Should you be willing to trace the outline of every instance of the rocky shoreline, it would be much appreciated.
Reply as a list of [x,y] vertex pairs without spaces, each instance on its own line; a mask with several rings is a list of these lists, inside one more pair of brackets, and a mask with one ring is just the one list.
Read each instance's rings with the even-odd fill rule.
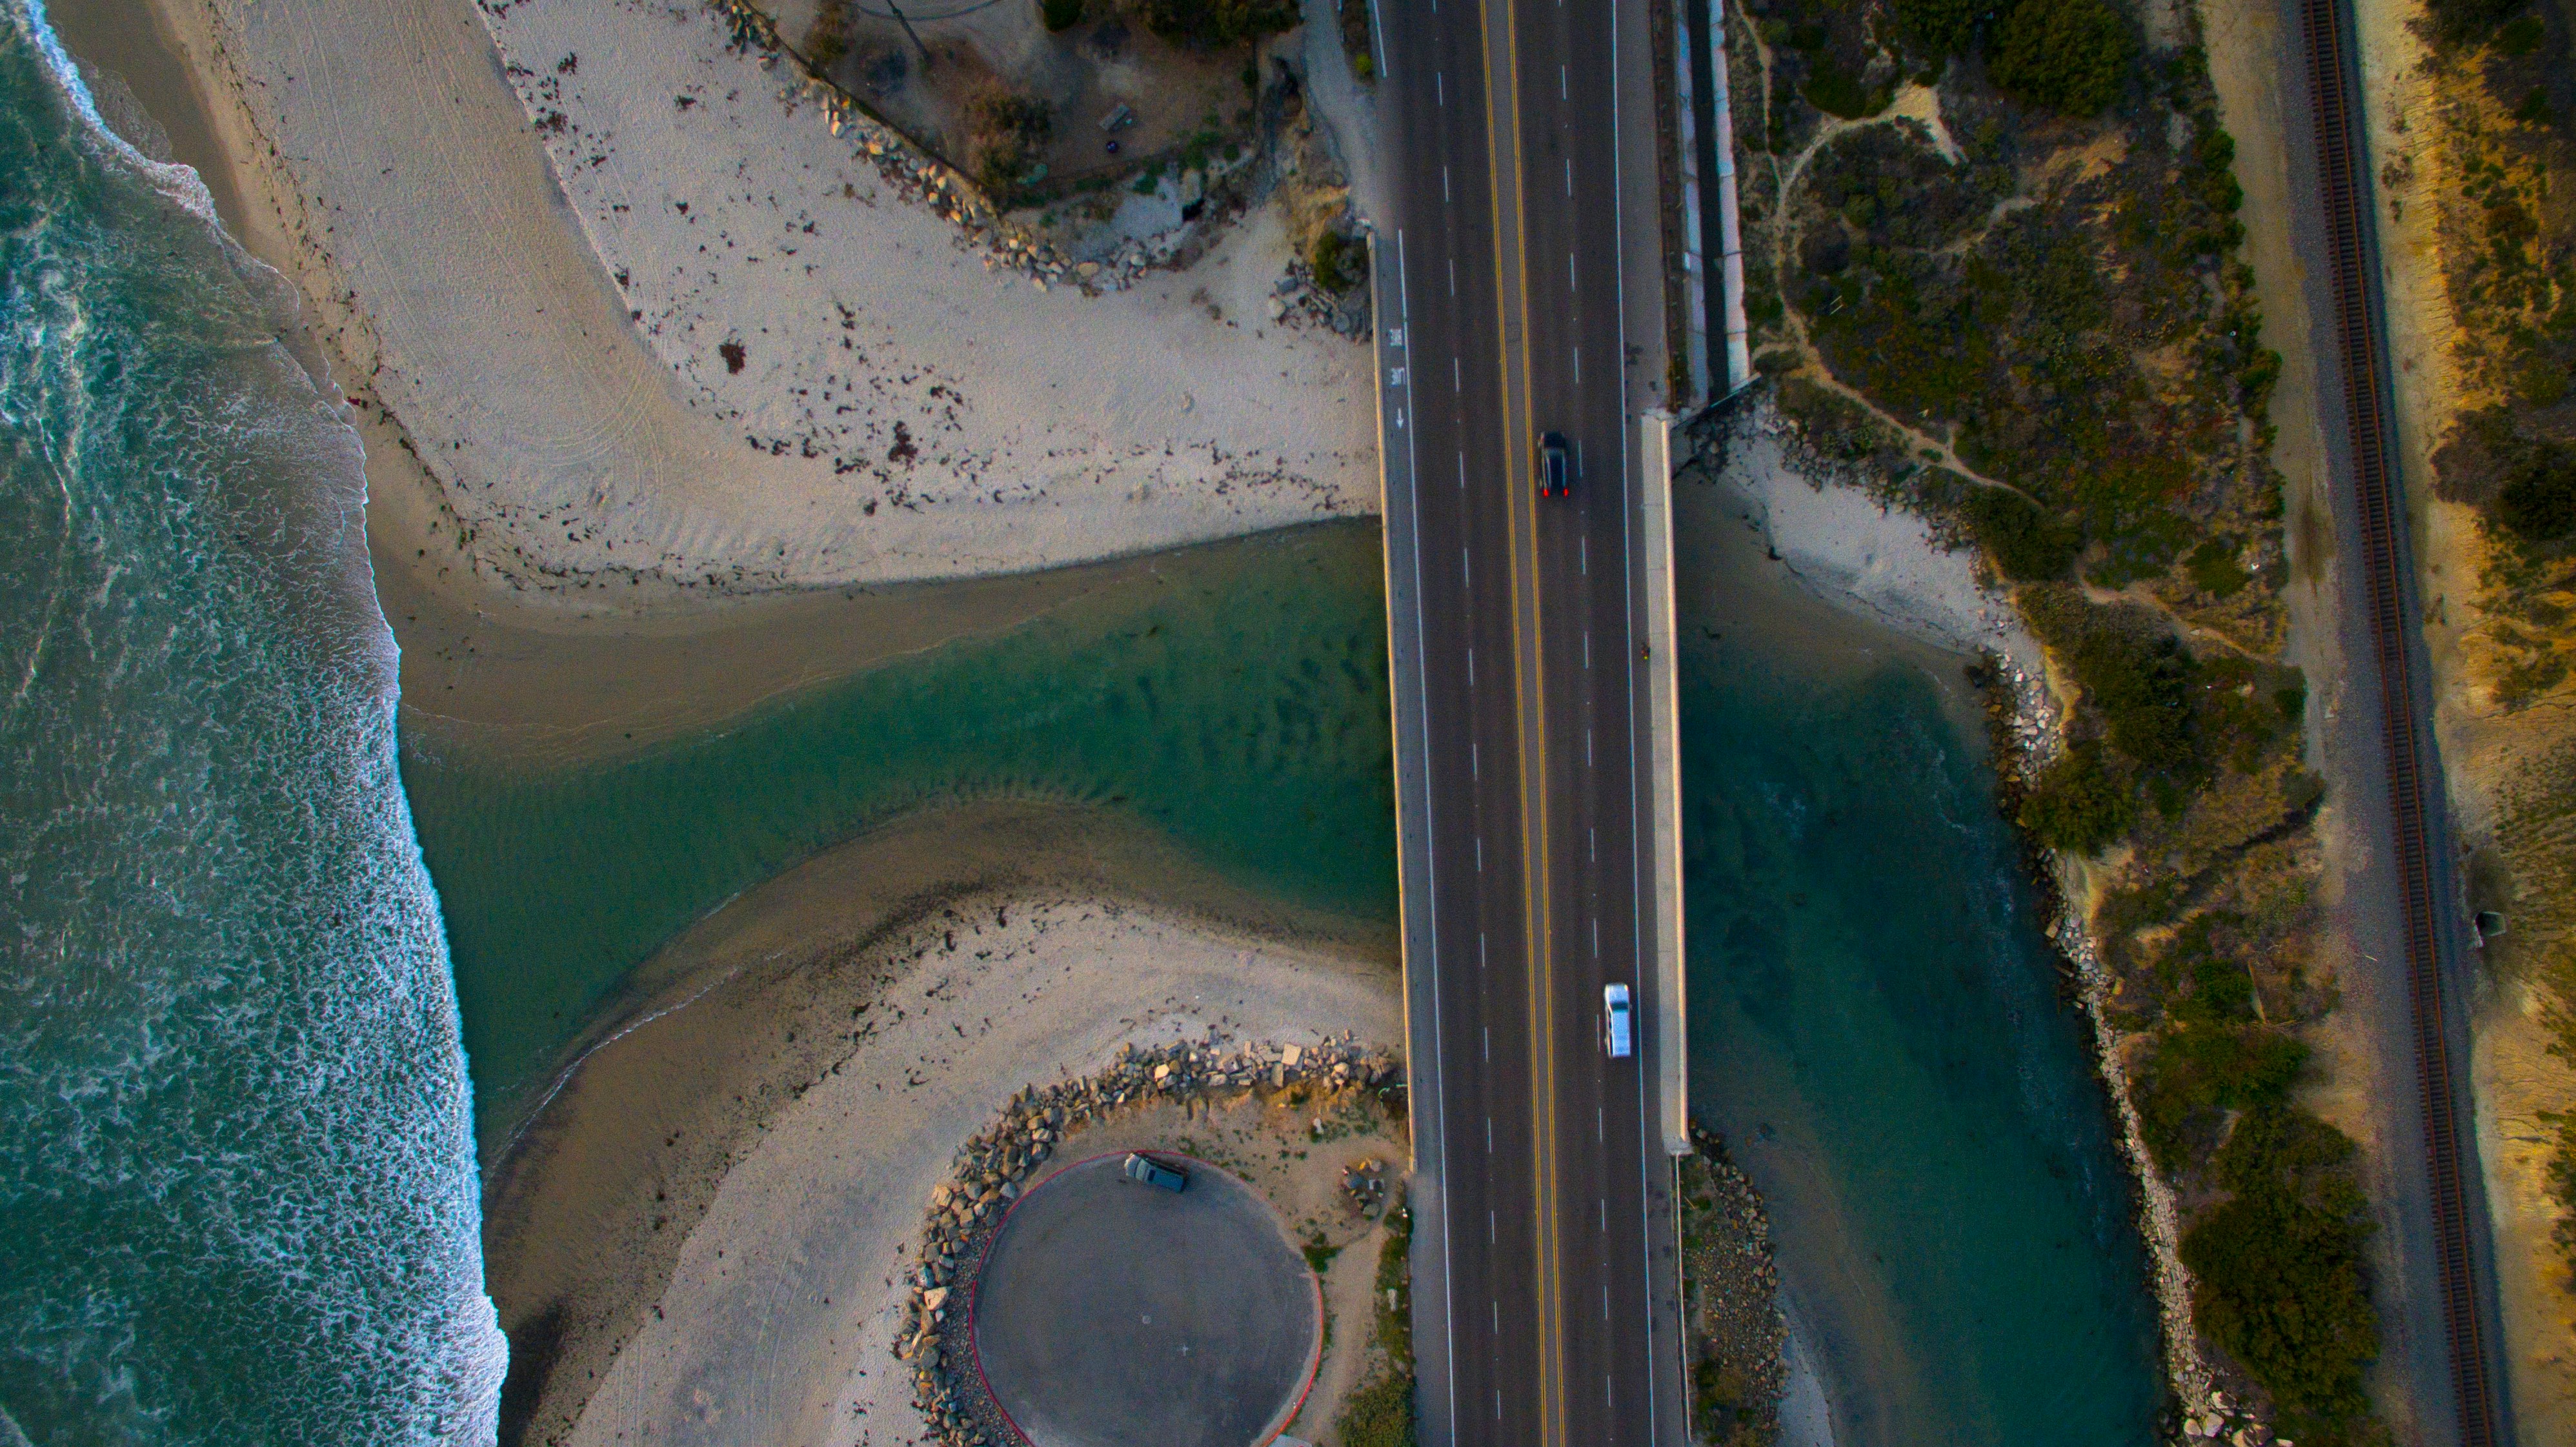
[[1008,1100],[998,1120],[960,1146],[951,1178],[933,1189],[914,1260],[905,1314],[896,1326],[895,1355],[911,1367],[914,1403],[942,1447],[988,1447],[1017,1440],[974,1367],[968,1309],[985,1255],[1012,1203],[1069,1132],[1146,1101],[1237,1100],[1260,1094],[1280,1104],[1317,1101],[1359,1090],[1402,1092],[1405,1072],[1394,1056],[1340,1039],[1313,1046],[1231,1045],[1212,1031],[1207,1041],[1142,1050],[1122,1044],[1115,1065],[1093,1077],[1025,1088]]

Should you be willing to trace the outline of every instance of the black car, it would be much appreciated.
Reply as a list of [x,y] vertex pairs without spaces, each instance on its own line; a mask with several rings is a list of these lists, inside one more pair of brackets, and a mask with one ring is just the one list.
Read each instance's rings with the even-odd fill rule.
[[1537,487],[1540,499],[1570,497],[1573,466],[1569,444],[1562,434],[1550,431],[1541,434],[1538,445]]

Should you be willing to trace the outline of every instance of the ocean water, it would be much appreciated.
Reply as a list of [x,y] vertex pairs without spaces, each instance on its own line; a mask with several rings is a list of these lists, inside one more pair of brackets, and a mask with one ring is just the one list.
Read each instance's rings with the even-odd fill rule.
[[280,341],[282,284],[218,237],[192,173],[154,165],[105,134],[32,0],[0,7],[0,1319],[0,1441],[54,1444],[416,1444],[490,1441],[504,1349],[482,1286],[468,1092],[441,920],[396,776],[393,641],[374,605],[363,544],[359,444]]
[[1802,594],[1704,485],[1688,491],[1679,536],[1691,1100],[1766,1194],[1788,1304],[1827,1364],[1842,1446],[2043,1442],[2068,1447],[2150,1443],[2163,1392],[2157,1334],[2126,1174],[2113,1146],[2107,1100],[2089,1070],[2080,1015],[2059,997],[2057,969],[2012,839],[1993,801],[1993,778],[1959,657],[1916,647]]
[[546,769],[414,738],[403,766],[423,848],[445,909],[486,1140],[638,965],[683,928],[738,893],[905,810],[943,801],[1010,796],[1094,804],[1150,826],[1225,878],[1315,912],[1391,923],[1396,901],[1382,563],[1373,523],[1316,526],[1167,555],[1151,577],[999,634],[965,639],[811,690],[714,731],[601,763]]

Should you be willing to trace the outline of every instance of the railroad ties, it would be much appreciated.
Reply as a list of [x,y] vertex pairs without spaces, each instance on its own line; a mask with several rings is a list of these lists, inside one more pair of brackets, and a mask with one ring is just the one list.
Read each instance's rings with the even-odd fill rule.
[[2387,356],[2370,277],[2370,191],[2356,170],[2361,122],[2347,48],[2346,0],[2300,0],[2354,477],[2352,493],[2364,546],[2397,865],[2402,883],[2408,984],[2434,1223],[2443,1322],[2463,1447],[2496,1447],[2500,1418],[2477,1301],[2471,1208],[2462,1168],[2460,1092],[2445,1028],[2441,900],[2436,897],[2425,823],[2426,749],[2417,715],[2401,567],[2402,487],[2393,475]]

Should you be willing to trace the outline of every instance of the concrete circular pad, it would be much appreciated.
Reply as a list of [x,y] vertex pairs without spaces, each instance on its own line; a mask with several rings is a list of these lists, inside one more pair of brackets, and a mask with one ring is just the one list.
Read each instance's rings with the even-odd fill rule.
[[1122,1152],[1077,1162],[1040,1183],[1016,1203],[996,1235],[975,1286],[970,1329],[979,1367],[995,1400],[1033,1447],[1256,1447],[1285,1427],[1311,1380],[1321,1344],[1321,1301],[1317,1283],[1267,1204],[1243,1183],[1213,1167],[1160,1152],[1154,1158],[1187,1171],[1188,1189],[1177,1194],[1126,1179]]

